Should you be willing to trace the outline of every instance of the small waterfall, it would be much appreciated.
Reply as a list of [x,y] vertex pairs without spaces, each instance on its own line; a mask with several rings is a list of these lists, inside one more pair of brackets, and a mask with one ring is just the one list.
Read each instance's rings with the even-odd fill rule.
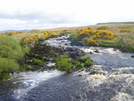
[[22,82],[21,84],[21,88],[14,90],[13,95],[14,99],[17,99],[22,100],[20,99],[27,95],[27,92],[31,90],[32,88],[37,87],[40,82],[48,80],[51,78],[65,74],[63,73],[65,72],[61,72],[56,70],[49,70],[51,71],[47,71],[39,72],[38,71],[32,72],[24,72],[14,75],[14,80],[17,76],[21,77],[16,79],[18,80],[12,83],[16,84]]

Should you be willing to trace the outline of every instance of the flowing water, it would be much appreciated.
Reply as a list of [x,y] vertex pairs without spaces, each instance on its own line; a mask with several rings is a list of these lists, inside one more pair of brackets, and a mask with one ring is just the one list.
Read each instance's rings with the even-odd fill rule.
[[[82,69],[73,73],[67,74],[63,72],[56,70],[43,71],[28,72],[14,73],[11,80],[3,81],[0,82],[0,101],[134,101],[134,58],[130,58],[133,54],[129,53],[125,53],[121,52],[117,49],[111,48],[93,47],[77,46],[71,46],[69,41],[67,40],[68,36],[63,36],[58,38],[54,38],[44,41],[43,44],[46,44],[51,46],[62,47],[66,48],[67,47],[75,47],[80,49],[84,51],[85,52],[85,56],[91,56],[92,60],[93,60],[93,64],[91,67]],[[55,64],[50,62],[48,65],[53,65]]]

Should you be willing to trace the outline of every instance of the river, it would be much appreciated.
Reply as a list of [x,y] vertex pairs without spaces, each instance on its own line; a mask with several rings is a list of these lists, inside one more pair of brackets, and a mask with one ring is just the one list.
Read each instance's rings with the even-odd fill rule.
[[67,40],[68,36],[64,36],[56,38],[51,38],[43,42],[43,44],[47,44],[48,45],[57,47],[60,46],[65,48],[68,47],[75,47],[80,49],[84,51],[85,52],[85,56],[90,56],[93,61],[93,65],[91,67],[87,68],[83,68],[73,73],[67,74],[63,72],[56,70],[43,71],[25,72],[20,72],[12,74],[12,79],[5,81],[0,81],[0,101],[134,101],[134,58],[130,58],[133,54],[132,53],[128,53],[122,52],[117,49],[111,48],[98,47],[80,46],[72,46],[70,45],[70,41]]

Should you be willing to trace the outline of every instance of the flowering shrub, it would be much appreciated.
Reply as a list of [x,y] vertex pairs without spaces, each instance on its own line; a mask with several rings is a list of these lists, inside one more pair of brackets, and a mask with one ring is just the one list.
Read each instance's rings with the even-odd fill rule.
[[4,35],[2,34],[0,34],[0,37]]
[[95,31],[91,29],[83,29],[79,31],[78,34],[79,36],[83,34],[92,35],[96,34],[95,33]]
[[96,32],[92,29],[90,28],[88,29],[83,29],[79,31],[78,32],[78,36],[79,40],[82,40],[87,37],[88,38],[94,35],[95,33]]
[[32,37],[27,37],[23,39],[23,42],[27,42],[33,40],[39,39],[40,37],[40,35],[38,34],[34,34],[34,36]]
[[58,34],[56,33],[51,33],[52,36],[56,36]]
[[132,30],[128,29],[121,29],[120,32],[132,32]]
[[88,39],[90,40],[88,41],[90,44],[94,44],[96,41],[92,39]]
[[45,31],[43,34],[44,37],[47,38],[51,36],[57,36],[57,33],[53,33],[55,32],[51,33],[50,31]]
[[94,38],[100,38],[107,39],[111,39],[115,38],[116,34],[109,32],[111,31],[105,30],[97,30],[96,33],[96,37]]
[[34,36],[36,39],[40,38],[40,35],[38,34],[34,34]]
[[34,36],[23,38],[21,41],[21,43],[30,42],[28,41],[36,40],[43,37],[47,38],[51,36],[57,36],[57,33],[53,33],[55,32],[51,33],[50,31],[45,31],[43,34],[43,36],[38,34],[34,34]]
[[[79,40],[83,40],[83,38],[87,38],[85,37],[90,38],[92,36],[96,36],[93,38],[98,38],[107,39],[112,39],[116,37],[116,34],[113,33],[107,30],[98,30],[94,31],[94,30],[90,28],[91,29],[83,29],[79,31],[78,32],[78,36]],[[92,38],[91,42],[90,40],[89,43],[94,43]]]

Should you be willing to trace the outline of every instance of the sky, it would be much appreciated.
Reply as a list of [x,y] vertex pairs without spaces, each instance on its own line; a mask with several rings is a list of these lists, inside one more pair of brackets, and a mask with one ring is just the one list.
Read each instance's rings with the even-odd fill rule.
[[7,30],[22,30],[41,29],[57,28],[64,27],[84,26],[89,25],[95,25],[96,23],[111,22],[121,22],[134,21],[134,11],[133,13],[134,7],[134,0],[1,0],[0,7],[0,31]]

